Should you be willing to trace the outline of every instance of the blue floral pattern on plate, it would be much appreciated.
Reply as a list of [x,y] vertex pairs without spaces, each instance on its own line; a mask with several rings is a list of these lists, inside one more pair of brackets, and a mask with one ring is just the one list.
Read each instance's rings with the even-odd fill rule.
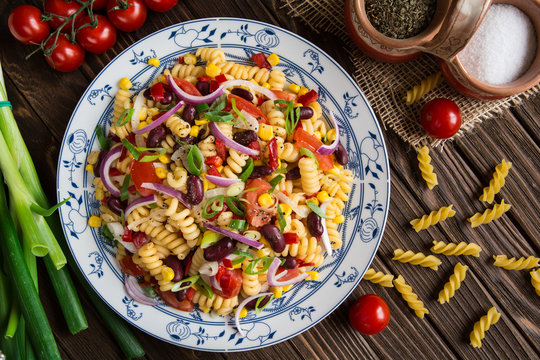
[[[290,338],[315,325],[334,310],[354,289],[371,263],[381,239],[388,211],[390,189],[388,159],[381,130],[375,117],[365,98],[349,75],[323,51],[295,34],[275,26],[251,20],[228,18],[211,18],[191,21],[171,26],[152,34],[132,45],[106,66],[90,85],[77,105],[65,133],[58,164],[57,195],[60,200],[70,196],[69,202],[59,210],[68,244],[81,270],[91,285],[109,306],[134,326],[164,341],[189,348],[208,351],[241,351],[272,345]],[[318,281],[304,281],[273,301],[259,314],[250,313],[240,321],[246,337],[240,336],[234,327],[233,316],[216,317],[196,309],[190,313],[181,312],[164,305],[149,306],[135,303],[123,289],[123,275],[114,255],[115,249],[103,239],[99,229],[89,227],[87,222],[90,215],[99,213],[100,202],[96,200],[92,174],[85,171],[87,157],[90,152],[99,148],[95,133],[97,124],[108,130],[111,122],[114,98],[120,77],[128,77],[135,86],[131,89],[132,95],[147,87],[152,78],[175,62],[179,56],[194,52],[200,46],[223,48],[228,59],[248,64],[252,54],[263,51],[267,53],[274,52],[280,56],[280,62],[276,67],[285,73],[287,80],[317,91],[325,114],[334,113],[341,130],[341,141],[348,151],[350,168],[355,178],[344,213],[347,220],[339,227],[344,246],[335,251],[318,270],[320,274]],[[149,57],[158,57],[161,64],[158,68],[146,65]]]

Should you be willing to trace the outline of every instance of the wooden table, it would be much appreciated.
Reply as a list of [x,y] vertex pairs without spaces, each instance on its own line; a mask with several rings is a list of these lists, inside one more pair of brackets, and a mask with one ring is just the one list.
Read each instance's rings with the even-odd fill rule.
[[[292,339],[269,348],[241,353],[219,354],[188,350],[165,343],[134,329],[146,351],[148,359],[337,359],[380,358],[448,359],[457,358],[500,359],[505,358],[531,359],[540,357],[540,298],[534,292],[528,271],[507,271],[493,266],[492,254],[506,254],[517,257],[540,254],[540,203],[539,144],[540,97],[535,97],[480,125],[473,132],[431,153],[440,184],[432,191],[428,191],[418,172],[415,152],[391,131],[385,133],[391,168],[391,203],[385,234],[372,267],[385,272],[403,275],[431,312],[423,319],[417,318],[394,288],[384,288],[363,280],[349,298],[334,312],[315,327]],[[17,5],[28,3],[41,7],[40,1],[18,0],[0,2],[1,28],[0,60],[4,69],[9,98],[49,198],[55,200],[55,179],[59,147],[70,115],[88,84],[111,59],[133,42],[165,26],[200,17],[226,16],[249,18],[275,24],[299,34],[324,49],[351,73],[353,69],[340,41],[329,34],[316,34],[297,20],[290,19],[278,1],[266,0],[203,1],[183,0],[171,11],[161,14],[151,12],[146,24],[136,32],[119,34],[117,45],[104,55],[88,55],[81,69],[67,74],[52,71],[39,54],[24,60],[31,48],[15,41],[8,32],[7,19],[9,12]],[[80,296],[90,325],[88,329],[74,336],[69,334],[57,305],[52,287],[47,277],[41,276],[40,294],[64,359],[118,359],[123,356],[87,299]],[[439,256],[443,262],[438,271],[391,261],[393,249],[400,248],[428,253],[433,239],[457,242],[462,241],[479,243],[483,250],[479,258]],[[472,230],[465,218],[486,208],[477,198],[483,186],[489,183],[494,168],[503,157],[514,164],[499,196],[512,205],[512,209],[500,219]],[[386,330],[376,336],[363,336],[353,330],[347,319],[348,309],[355,299],[366,293],[375,293],[383,297],[390,307],[392,318]],[[413,232],[408,223],[412,219],[449,203],[458,210],[455,218],[420,233]],[[449,304],[440,305],[435,298],[458,261],[470,266],[466,281]],[[501,320],[488,332],[481,349],[473,349],[467,341],[474,323],[493,305],[502,315]]]

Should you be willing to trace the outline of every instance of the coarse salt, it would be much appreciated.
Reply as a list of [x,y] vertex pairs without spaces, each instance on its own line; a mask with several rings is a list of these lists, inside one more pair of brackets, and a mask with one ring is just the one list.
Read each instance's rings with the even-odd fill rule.
[[517,79],[528,70],[536,53],[537,41],[534,27],[528,16],[515,6],[504,4],[493,4],[488,10],[482,22],[468,44],[458,55],[465,69],[474,77],[481,81],[495,85],[505,84]]

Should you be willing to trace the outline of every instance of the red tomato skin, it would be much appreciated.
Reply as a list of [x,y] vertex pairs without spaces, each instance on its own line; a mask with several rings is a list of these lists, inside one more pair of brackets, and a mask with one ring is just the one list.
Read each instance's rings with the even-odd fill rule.
[[262,209],[262,207],[258,205],[257,200],[260,195],[265,192],[271,188],[271,186],[268,182],[261,179],[253,179],[246,184],[246,189],[253,188],[257,188],[257,189],[245,193],[244,197],[248,202],[246,205],[246,217],[249,223],[253,226],[258,228],[270,222],[271,218],[275,213],[271,214]]
[[294,139],[295,141],[294,146],[298,149],[303,147],[313,152],[319,164],[319,168],[325,171],[333,168],[334,166],[333,159],[332,155],[323,155],[319,154],[316,150],[321,146],[322,146],[322,142],[314,136],[305,131],[301,128],[296,128],[294,135]]
[[279,99],[289,101],[293,101],[296,99],[296,95],[284,92],[285,91],[279,90],[271,90],[276,96]]
[[[70,1],[60,0],[46,0],[44,8],[45,12],[61,16],[67,17],[71,15],[77,11],[82,6],[74,0]],[[55,15],[49,22],[50,26],[54,29],[56,29],[62,25],[65,20]],[[72,29],[72,21],[70,21],[62,28],[61,32],[66,33],[70,33]],[[76,16],[75,21],[76,25],[80,18],[85,15],[81,12]]]
[[349,311],[349,320],[352,326],[359,332],[366,335],[373,335],[379,333],[386,327],[390,320],[390,311],[385,301],[380,297],[374,294],[368,294],[360,297],[352,306]]
[[130,164],[130,171],[131,177],[137,191],[143,196],[148,196],[154,194],[154,191],[146,188],[141,188],[141,184],[147,182],[156,183],[160,183],[163,181],[157,177],[153,163],[149,162],[141,162],[134,160]]
[[120,264],[122,268],[122,271],[127,274],[132,276],[137,277],[145,275],[146,271],[133,262],[132,257],[131,255],[126,256],[120,260]]
[[238,269],[225,269],[223,273],[220,278],[219,282],[222,289],[221,291],[214,289],[212,289],[214,293],[226,299],[234,297],[238,295],[241,289],[242,285],[242,270]]
[[451,100],[443,98],[436,98],[425,104],[421,111],[421,121],[425,130],[430,136],[441,139],[446,139],[452,137],[459,131],[462,121],[459,107]]
[[107,0],[95,0],[93,3],[93,10],[98,10],[103,9],[105,8],[107,4]]
[[8,26],[12,35],[19,41],[25,44],[38,44],[45,40],[50,32],[49,23],[41,21],[42,11],[35,7],[30,5],[21,5],[14,9],[9,16],[8,21]]
[[177,4],[178,0],[144,0],[145,3],[147,7],[154,11],[159,12],[163,12],[167,11],[171,9]]
[[118,29],[125,32],[131,32],[140,28],[146,20],[147,14],[147,9],[142,0],[127,0],[128,7],[125,9],[112,9],[120,5],[116,0],[108,0],[107,5],[107,16],[114,26]]
[[263,123],[268,125],[268,121],[266,117],[259,108],[258,108],[252,103],[248,101],[243,98],[233,94],[228,94],[228,106],[232,110],[231,99],[234,98],[235,100],[235,104],[238,110],[240,111],[244,110],[254,116],[258,120],[259,124]]
[[180,78],[174,78],[173,76],[173,78],[175,82],[182,90],[190,95],[198,96],[202,96],[202,95],[196,87],[196,86],[191,83],[190,82]]
[[86,16],[77,23],[77,27],[81,29],[76,33],[76,39],[80,46],[84,48],[86,51],[97,54],[104,53],[113,47],[117,38],[117,33],[115,28],[109,20],[104,16],[99,14],[95,14],[97,22],[96,27],[88,26],[81,28],[80,27],[85,24],[91,23],[90,17]]
[[[60,35],[57,40],[57,45],[49,55],[44,57],[48,64],[54,69],[63,72],[68,72],[73,71],[80,67],[84,61],[85,56],[85,52],[79,45],[70,43],[70,42],[65,35]],[[49,40],[45,46],[46,51],[52,47],[54,42],[54,37]]]
[[194,306],[191,300],[186,299],[182,301],[177,301],[176,294],[170,291],[160,291],[158,286],[156,286],[155,289],[158,294],[163,301],[168,305],[178,310],[183,311],[189,312],[193,311]]

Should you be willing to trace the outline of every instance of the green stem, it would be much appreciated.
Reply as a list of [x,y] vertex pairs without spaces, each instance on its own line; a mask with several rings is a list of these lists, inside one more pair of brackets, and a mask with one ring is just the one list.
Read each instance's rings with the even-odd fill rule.
[[4,337],[9,338],[13,338],[17,330],[19,324],[20,312],[18,304],[17,304],[15,295],[13,295],[11,303],[11,308],[5,332]]
[[8,294],[12,290],[8,288],[9,284],[7,279],[0,269],[0,329],[3,329],[5,324],[7,320],[10,309],[11,300]]

